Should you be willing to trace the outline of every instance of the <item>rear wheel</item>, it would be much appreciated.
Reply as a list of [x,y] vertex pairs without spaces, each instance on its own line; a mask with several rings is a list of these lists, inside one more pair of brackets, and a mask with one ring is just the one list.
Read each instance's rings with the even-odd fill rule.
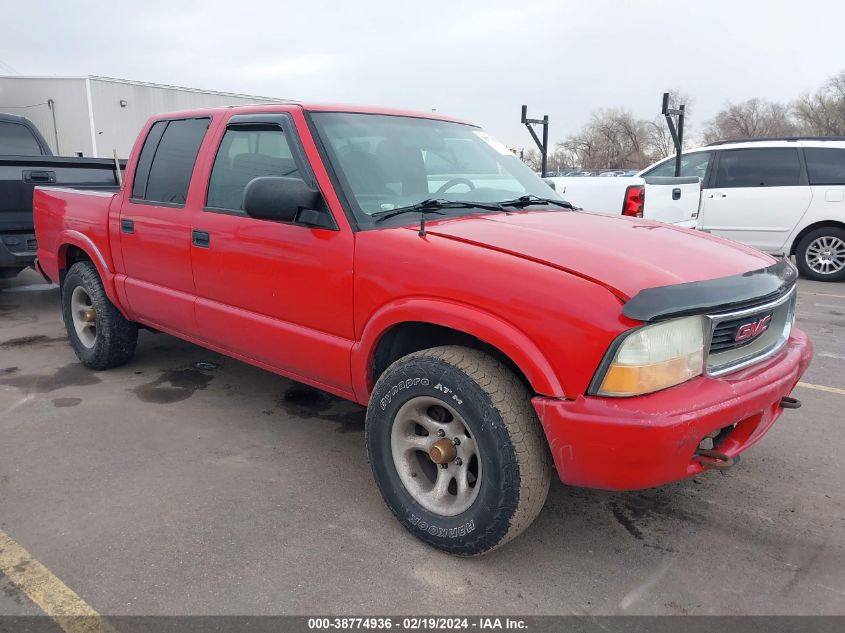
[[809,279],[819,281],[840,281],[845,279],[845,229],[834,227],[822,227],[809,232],[802,238],[796,249],[796,262],[799,270],[803,276]]
[[90,368],[100,370],[118,366],[126,363],[134,353],[137,341],[138,329],[136,324],[126,319],[108,299],[96,269],[91,262],[77,262],[68,271],[62,284],[62,310],[69,341],[80,361]]
[[529,391],[511,371],[492,358],[476,350],[449,345],[415,353],[396,361],[385,371],[374,388],[367,414],[366,430],[369,459],[377,483],[388,507],[408,530],[423,541],[449,553],[467,556],[482,554],[503,545],[525,530],[540,512],[545,501],[551,478],[550,456],[542,428],[531,405]]

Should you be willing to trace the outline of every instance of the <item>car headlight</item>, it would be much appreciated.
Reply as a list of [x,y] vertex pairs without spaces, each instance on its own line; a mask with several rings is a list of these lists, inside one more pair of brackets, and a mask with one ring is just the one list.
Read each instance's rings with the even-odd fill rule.
[[694,316],[675,319],[637,329],[625,336],[604,373],[597,391],[598,395],[619,397],[632,396],[653,392],[679,384],[701,374],[703,370],[704,317]]

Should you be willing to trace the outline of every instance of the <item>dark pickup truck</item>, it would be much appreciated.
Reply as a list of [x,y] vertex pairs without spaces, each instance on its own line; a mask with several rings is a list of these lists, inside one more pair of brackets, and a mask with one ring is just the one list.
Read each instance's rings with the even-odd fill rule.
[[[34,125],[26,118],[9,114],[0,114],[0,278],[13,277],[34,262],[37,246],[33,224],[32,202],[34,186],[65,186],[81,189],[118,190],[118,180],[114,161],[110,159],[53,156],[47,143]],[[125,167],[125,161],[121,161],[121,168]]]

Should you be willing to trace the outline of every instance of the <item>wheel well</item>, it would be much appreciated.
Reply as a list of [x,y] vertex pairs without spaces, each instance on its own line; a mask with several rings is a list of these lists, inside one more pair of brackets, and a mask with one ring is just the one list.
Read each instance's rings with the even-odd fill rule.
[[64,251],[64,264],[59,271],[60,281],[60,285],[63,285],[64,278],[69,268],[74,264],[78,262],[87,261],[91,262],[93,261],[89,255],[83,250],[77,246],[71,244],[66,247]]
[[819,228],[830,227],[845,229],[845,223],[840,222],[833,220],[828,220],[826,221],[822,221],[808,226],[801,230],[801,231],[793,241],[791,246],[790,255],[796,255],[797,247],[803,237],[808,233]]
[[446,345],[457,345],[479,350],[493,357],[514,372],[533,394],[534,391],[526,376],[513,360],[497,348],[465,332],[444,326],[422,322],[406,322],[394,326],[381,336],[372,357],[371,376],[371,385],[375,384],[380,376],[392,363],[406,355],[423,350]]

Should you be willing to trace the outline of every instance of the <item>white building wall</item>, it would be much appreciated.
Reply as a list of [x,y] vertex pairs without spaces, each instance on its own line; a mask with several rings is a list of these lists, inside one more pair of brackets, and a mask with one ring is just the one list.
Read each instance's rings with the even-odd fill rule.
[[[28,117],[37,126],[56,154],[73,155],[80,152],[85,156],[111,157],[114,148],[120,158],[127,158],[138,133],[148,117],[165,112],[196,108],[284,101],[280,99],[168,86],[100,77],[81,77],[71,78],[0,76],[0,111]],[[49,99],[53,99],[56,118],[56,132],[53,127],[52,112],[46,104]]]
[[280,99],[204,91],[92,77],[90,81],[95,128],[97,152],[100,157],[111,157],[113,149],[117,149],[120,158],[127,157],[140,129],[149,117],[158,113],[197,108],[282,101]]
[[[0,111],[26,117],[34,123],[55,153],[63,155],[74,155],[80,151],[86,156],[93,156],[87,115],[88,109],[84,80],[77,78],[52,78],[0,77]],[[52,114],[47,104],[51,98],[54,102],[56,125],[58,132],[58,152],[57,149],[57,136],[54,130]]]

